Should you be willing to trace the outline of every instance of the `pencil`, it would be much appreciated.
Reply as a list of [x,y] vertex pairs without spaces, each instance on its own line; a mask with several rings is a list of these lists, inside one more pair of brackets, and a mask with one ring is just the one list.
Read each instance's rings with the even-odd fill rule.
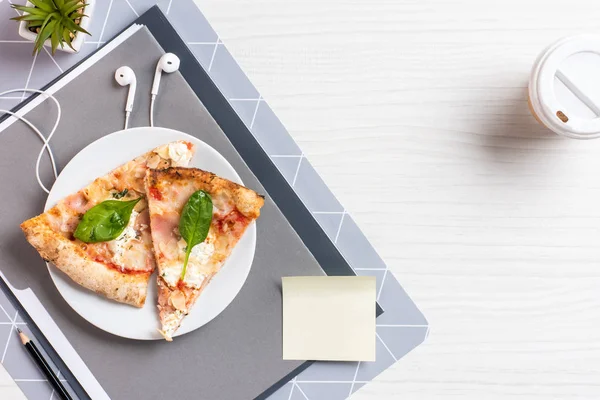
[[52,370],[50,366],[32,340],[27,336],[18,327],[17,329],[22,343],[55,390],[55,393],[59,395],[62,400],[73,400],[62,383]]

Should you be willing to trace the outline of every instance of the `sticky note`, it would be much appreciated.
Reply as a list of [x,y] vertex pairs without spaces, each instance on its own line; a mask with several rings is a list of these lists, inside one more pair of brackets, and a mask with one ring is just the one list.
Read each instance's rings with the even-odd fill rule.
[[352,276],[344,277],[322,276],[312,277],[282,277],[283,309],[283,359],[288,360],[364,361],[375,361],[376,347],[376,333],[375,329],[376,311],[376,277]]

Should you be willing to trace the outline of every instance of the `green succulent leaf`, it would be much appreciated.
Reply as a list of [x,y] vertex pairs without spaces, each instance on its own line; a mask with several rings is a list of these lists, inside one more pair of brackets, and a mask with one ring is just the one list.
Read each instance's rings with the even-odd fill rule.
[[64,19],[65,25],[65,26],[71,30],[73,32],[77,31],[82,32],[89,35],[91,34],[86,30],[82,28],[77,24],[76,24],[71,20],[66,18]]
[[23,6],[23,5],[12,4],[9,6],[13,9],[18,10],[24,12],[29,12],[29,10],[35,10],[35,8]]
[[60,23],[56,23],[53,31],[51,35],[51,39],[52,53],[54,55],[59,45],[61,45],[62,47],[61,27]]
[[53,0],[54,2],[54,3],[58,9],[61,9],[64,5],[64,0]]
[[72,44],[71,35],[70,37],[70,32],[67,28],[63,28],[63,32],[62,33],[63,37],[63,41],[72,49],[75,50],[75,49]]
[[66,4],[65,5],[61,10],[63,14],[64,15],[68,16],[73,12],[80,9],[84,8],[87,4],[81,3],[78,0],[75,4],[71,5],[68,8]]
[[34,15],[39,15],[46,16],[48,13],[40,9],[33,7],[29,7],[17,5],[12,5],[12,9],[13,8],[24,13],[26,13]]
[[29,0],[34,6],[44,11],[48,12],[52,12],[57,11],[57,9],[52,1],[36,0]]
[[24,14],[24,15],[17,17],[11,18],[12,20],[23,21],[43,21],[45,20],[45,16],[29,14]]
[[46,24],[39,32],[37,40],[43,45],[43,44],[51,35],[53,31],[56,24],[56,20],[52,20]]
[[[48,14],[44,20],[44,21],[40,29],[40,34],[42,33],[50,21],[50,20],[53,16],[53,14]],[[40,37],[41,36],[38,36],[38,41]]]
[[29,14],[36,15],[47,16],[49,13],[38,8],[33,8],[32,10],[28,12]]
[[37,28],[41,26],[42,25],[42,21],[30,21],[27,26],[29,27],[27,28]]
[[80,0],[69,0],[64,3],[63,7],[61,7],[61,10],[67,10],[67,9],[72,7],[80,3]]

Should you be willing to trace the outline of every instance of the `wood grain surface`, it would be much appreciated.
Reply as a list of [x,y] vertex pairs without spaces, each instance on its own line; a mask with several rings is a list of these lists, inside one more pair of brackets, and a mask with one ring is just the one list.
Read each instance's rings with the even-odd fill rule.
[[600,1],[517,0],[493,1],[469,0],[199,0],[199,5],[236,59],[300,145],[311,162],[355,218],[432,325],[427,341],[357,393],[352,399],[562,399],[600,399],[600,141],[562,140],[538,125],[529,114],[526,103],[528,74],[535,58],[542,49],[562,36],[586,32],[600,33]]

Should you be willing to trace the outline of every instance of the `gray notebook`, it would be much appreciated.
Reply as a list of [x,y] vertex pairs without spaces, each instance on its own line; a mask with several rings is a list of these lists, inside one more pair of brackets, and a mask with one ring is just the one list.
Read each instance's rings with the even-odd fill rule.
[[[7,279],[17,289],[31,288],[108,395],[114,399],[154,399],[159,398],[190,399],[252,399],[301,366],[301,361],[282,361],[281,276],[323,275],[322,269],[272,199],[181,75],[177,72],[163,78],[155,115],[155,124],[186,132],[201,139],[221,153],[234,167],[247,186],[266,195],[266,202],[258,221],[256,253],[250,274],[243,288],[231,305],[209,324],[170,343],[159,341],[137,341],[120,338],[104,332],[85,321],[66,304],[50,279],[45,264],[25,240],[18,226],[24,220],[42,212],[46,196],[38,187],[35,177],[35,163],[40,140],[22,123],[11,124],[0,136],[0,182],[12,191],[0,204],[0,264]],[[128,65],[135,71],[138,83],[136,100],[129,127],[148,126],[149,93],[156,61],[164,52],[149,32],[143,28],[58,91],[56,95],[63,107],[63,117],[51,145],[60,169],[81,149],[98,138],[122,128],[126,90],[114,83],[113,72],[121,65]],[[26,114],[36,126],[45,126],[56,117],[52,102],[46,101]],[[42,178],[49,187],[52,179],[48,162],[45,158],[42,162]]]

